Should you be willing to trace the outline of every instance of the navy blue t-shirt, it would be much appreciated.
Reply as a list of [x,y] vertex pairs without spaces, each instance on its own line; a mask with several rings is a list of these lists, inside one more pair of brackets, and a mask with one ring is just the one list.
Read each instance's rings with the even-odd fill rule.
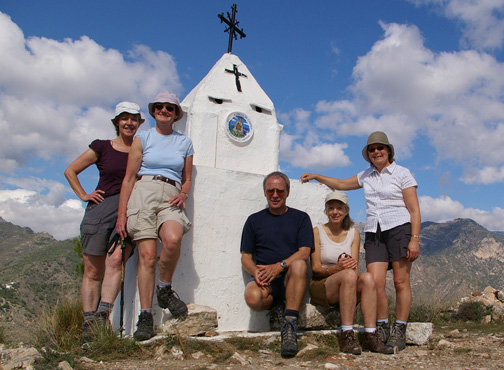
[[286,259],[299,250],[300,247],[309,247],[312,251],[314,248],[314,240],[312,224],[310,218],[307,213],[289,207],[286,213],[279,215],[272,215],[267,208],[249,216],[243,228],[240,252],[250,253],[255,256],[256,265],[267,265],[277,263]]

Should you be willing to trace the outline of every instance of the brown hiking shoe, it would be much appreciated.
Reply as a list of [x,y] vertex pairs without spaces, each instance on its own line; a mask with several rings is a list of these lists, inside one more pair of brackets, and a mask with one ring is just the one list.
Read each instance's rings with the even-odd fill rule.
[[364,332],[364,337],[362,343],[362,351],[368,351],[385,354],[393,354],[395,350],[391,347],[389,347],[382,342],[377,332],[376,331],[372,333],[368,332]]
[[341,331],[338,337],[339,346],[340,348],[340,352],[353,354],[356,355],[360,355],[361,353],[361,349],[356,339],[355,338],[354,331],[352,330]]

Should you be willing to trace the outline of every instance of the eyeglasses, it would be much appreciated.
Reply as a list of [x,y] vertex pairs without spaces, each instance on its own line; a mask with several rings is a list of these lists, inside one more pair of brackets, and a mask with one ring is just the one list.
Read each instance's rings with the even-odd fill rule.
[[169,104],[156,103],[155,105],[154,103],[154,108],[157,110],[162,110],[164,106],[164,108],[168,111],[171,112],[175,110],[175,107],[173,105]]
[[274,188],[272,189],[266,189],[266,194],[269,196],[273,196],[275,192],[276,192],[278,196],[283,196],[285,194],[286,190],[284,189],[278,189]]
[[383,146],[372,147],[368,147],[368,152],[371,153],[372,153],[376,150],[381,151],[385,149],[385,146],[381,145]]

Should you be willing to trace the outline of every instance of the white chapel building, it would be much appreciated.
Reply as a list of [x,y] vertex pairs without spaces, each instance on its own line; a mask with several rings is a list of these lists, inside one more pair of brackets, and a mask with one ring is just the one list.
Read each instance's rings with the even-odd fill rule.
[[[244,287],[251,277],[242,270],[240,259],[240,242],[243,225],[249,215],[268,206],[262,190],[263,177],[271,172],[279,170],[279,149],[282,126],[278,123],[273,103],[259,85],[246,66],[236,55],[225,53],[207,75],[181,102],[185,117],[174,125],[174,129],[192,138],[194,149],[193,187],[186,205],[186,213],[192,224],[192,229],[183,237],[181,255],[173,280],[173,287],[183,301],[200,305],[209,306],[217,311],[219,332],[228,331],[269,330],[266,312],[257,313],[250,310],[244,301]],[[314,226],[326,221],[323,211],[323,201],[329,189],[319,184],[310,183],[301,184],[299,180],[291,180],[291,191],[286,205],[308,212]],[[125,334],[130,335],[136,330],[136,323],[140,309],[136,280],[137,252],[128,263],[126,268],[124,318]],[[170,312],[159,307],[154,295],[153,309],[155,326],[171,318]],[[112,318],[115,328],[119,327],[119,297]]]

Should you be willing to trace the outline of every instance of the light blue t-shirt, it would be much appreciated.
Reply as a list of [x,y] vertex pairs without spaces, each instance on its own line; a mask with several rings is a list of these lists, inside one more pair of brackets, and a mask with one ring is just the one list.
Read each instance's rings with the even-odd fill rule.
[[185,158],[194,155],[193,145],[191,139],[184,135],[175,131],[169,135],[163,135],[157,132],[155,128],[137,133],[136,136],[140,138],[143,150],[143,160],[137,176],[148,175],[161,175],[180,183],[182,182],[182,173],[184,166],[184,162]]

